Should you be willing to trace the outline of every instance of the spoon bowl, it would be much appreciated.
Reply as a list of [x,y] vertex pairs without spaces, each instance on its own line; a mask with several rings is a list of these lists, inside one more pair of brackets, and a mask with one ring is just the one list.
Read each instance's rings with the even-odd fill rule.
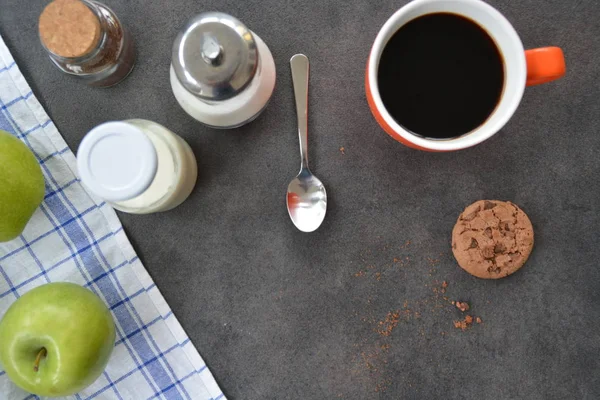
[[304,232],[313,232],[320,226],[325,217],[327,205],[327,199],[326,190],[321,181],[316,177],[307,168],[301,170],[297,177],[290,182],[287,192],[287,206],[290,217],[297,228]]

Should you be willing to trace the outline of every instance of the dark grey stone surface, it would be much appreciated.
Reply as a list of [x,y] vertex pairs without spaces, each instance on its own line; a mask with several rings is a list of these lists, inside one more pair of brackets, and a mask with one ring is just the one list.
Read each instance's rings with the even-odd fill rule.
[[[106,90],[91,89],[60,73],[47,58],[37,40],[36,20],[45,0],[0,0],[0,31],[26,77],[73,150],[88,130],[106,120],[145,118],[157,121],[183,136],[193,148],[199,161],[200,175],[197,188],[189,200],[174,211],[149,216],[120,215],[137,252],[230,399],[600,399],[600,290],[598,197],[600,193],[600,4],[595,0],[491,0],[515,26],[527,48],[545,45],[561,45],[567,57],[568,74],[562,81],[527,89],[520,108],[505,128],[492,139],[472,149],[449,154],[430,154],[407,149],[387,136],[373,121],[364,97],[363,71],[370,46],[382,23],[407,1],[237,1],[108,1],[137,40],[138,62],[133,74],[119,86]],[[250,125],[234,131],[217,131],[199,125],[179,108],[169,88],[168,71],[171,42],[188,17],[204,10],[220,10],[238,17],[269,44],[278,67],[276,92],[264,115]],[[468,275],[455,264],[450,249],[450,232],[457,216],[466,205],[480,198],[515,201],[529,214],[537,233],[533,257],[519,273],[499,281],[482,281]],[[285,208],[285,189],[300,166],[288,59],[299,51],[311,59],[310,106],[310,152],[313,170],[327,186],[330,206],[323,226],[315,234],[302,234],[293,227]],[[483,323],[463,333],[452,326],[461,313],[442,297],[469,301]],[[388,337],[377,333],[378,322],[393,310],[401,310],[399,323]],[[444,280],[450,284],[445,295],[432,291]]]

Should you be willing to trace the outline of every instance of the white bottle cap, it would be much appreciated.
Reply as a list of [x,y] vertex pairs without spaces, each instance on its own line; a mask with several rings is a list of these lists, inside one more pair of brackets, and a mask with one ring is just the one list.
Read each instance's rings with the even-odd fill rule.
[[77,155],[77,165],[82,182],[91,192],[108,201],[121,201],[131,199],[143,193],[150,185],[155,177],[158,163],[156,151],[151,141],[142,130],[126,122],[107,122],[92,129],[84,138],[79,147]]

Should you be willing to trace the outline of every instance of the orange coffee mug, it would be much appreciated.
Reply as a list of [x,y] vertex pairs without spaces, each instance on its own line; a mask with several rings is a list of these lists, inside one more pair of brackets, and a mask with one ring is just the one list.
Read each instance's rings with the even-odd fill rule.
[[[548,82],[562,77],[566,70],[563,52],[559,47],[546,47],[525,51],[518,35],[508,20],[496,9],[480,0],[414,0],[399,10],[388,19],[379,32],[372,47],[367,64],[365,81],[368,104],[376,120],[391,137],[410,147],[426,151],[443,152],[459,150],[473,146],[489,138],[499,131],[513,115],[521,100],[525,87]],[[496,107],[484,123],[471,131],[462,135],[445,139],[435,139],[418,135],[401,126],[391,115],[383,103],[378,85],[378,71],[380,59],[388,42],[399,29],[409,22],[419,17],[437,13],[455,14],[471,20],[485,30],[494,41],[502,57],[504,65],[504,86]]]

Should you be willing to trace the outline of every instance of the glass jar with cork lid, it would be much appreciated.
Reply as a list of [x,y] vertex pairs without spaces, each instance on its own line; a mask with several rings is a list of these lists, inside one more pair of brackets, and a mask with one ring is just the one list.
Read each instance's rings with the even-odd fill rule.
[[64,72],[79,77],[91,86],[104,87],[115,85],[125,78],[134,67],[135,57],[133,42],[130,35],[124,28],[112,10],[100,3],[90,0],[54,0],[46,6],[39,18],[39,34],[42,45],[55,65]]

